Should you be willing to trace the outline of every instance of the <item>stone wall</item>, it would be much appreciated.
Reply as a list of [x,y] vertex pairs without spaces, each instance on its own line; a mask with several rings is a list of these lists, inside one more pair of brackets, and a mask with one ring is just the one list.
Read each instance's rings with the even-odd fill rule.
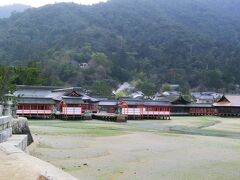
[[1,143],[7,140],[12,134],[11,119],[11,117],[7,116],[1,116],[0,119],[0,143]]
[[3,114],[3,106],[0,101],[0,118]]
[[23,134],[27,135],[28,138],[27,139],[28,144],[26,145],[30,145],[33,141],[33,138],[31,134],[30,129],[29,127],[27,118],[22,117],[18,117],[20,118],[14,119],[12,121],[12,131],[13,135],[25,135]]

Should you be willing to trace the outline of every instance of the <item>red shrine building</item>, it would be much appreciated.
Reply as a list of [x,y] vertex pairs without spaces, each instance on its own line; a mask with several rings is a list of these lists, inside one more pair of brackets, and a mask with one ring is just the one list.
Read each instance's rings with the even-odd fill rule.
[[122,115],[128,119],[170,119],[170,115],[191,115],[196,116],[209,115],[232,116],[240,116],[240,95],[225,95],[215,103],[206,104],[194,103],[188,101],[181,97],[170,99],[164,97],[157,100],[123,98],[119,100],[101,99],[97,99],[86,95],[80,87],[74,87],[66,88],[47,86],[26,86],[22,85],[17,87],[16,91],[14,93],[18,105],[16,113],[17,115],[31,118],[55,119],[53,118],[68,119],[83,119],[95,113],[109,116],[112,114],[117,114]]
[[170,119],[171,103],[166,99],[164,99],[156,101],[149,100],[135,99],[122,99],[119,103],[119,104],[121,108],[121,114],[126,115],[128,118],[133,119]]
[[64,88],[44,86],[25,86],[17,86],[17,90],[14,92],[14,96],[17,97],[18,105],[17,111],[17,115],[34,118],[54,118],[56,117],[61,118],[78,117],[78,118],[82,117],[84,113],[93,113],[97,112],[98,100],[90,97],[82,93],[82,89],[79,87]]

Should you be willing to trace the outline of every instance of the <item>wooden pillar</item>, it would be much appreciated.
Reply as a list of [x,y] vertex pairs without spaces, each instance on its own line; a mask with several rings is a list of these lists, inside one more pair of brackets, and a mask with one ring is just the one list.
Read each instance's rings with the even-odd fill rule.
[[45,105],[43,105],[44,113],[44,117],[46,113],[45,112]]
[[38,105],[36,105],[36,113],[38,117]]
[[77,107],[73,107],[73,113],[75,116],[75,108]]

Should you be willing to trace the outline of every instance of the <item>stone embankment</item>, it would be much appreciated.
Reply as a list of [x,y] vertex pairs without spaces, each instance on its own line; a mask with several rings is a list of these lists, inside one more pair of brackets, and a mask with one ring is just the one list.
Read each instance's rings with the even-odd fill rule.
[[[28,144],[34,141],[33,140],[28,126],[27,119],[23,118],[12,120],[12,118],[7,116],[2,116],[4,117],[0,117],[0,168],[1,172],[0,175],[0,179],[23,180],[21,179],[28,180],[75,180],[77,179],[52,165],[37,158],[31,156],[24,152]],[[12,131],[14,134],[16,135],[12,135]]]
[[127,122],[126,116],[113,113],[98,113],[93,115],[92,114],[92,119],[102,120],[105,121],[120,122],[120,123],[123,122]]
[[16,135],[27,135],[27,145],[29,145],[33,142],[33,138],[31,134],[30,129],[28,125],[28,121],[27,118],[22,117],[18,117],[20,118],[14,119],[12,121],[12,133]]
[[[5,148],[7,149],[1,149],[0,147],[0,167],[1,171],[0,175],[0,179],[13,180],[77,180],[74,177],[66,173],[50,164],[39,159],[31,156],[25,153],[19,149],[13,146],[9,146]],[[1,148],[1,143],[0,146]]]
[[12,134],[11,119],[11,117],[7,116],[1,116],[0,119],[0,143],[5,142]]

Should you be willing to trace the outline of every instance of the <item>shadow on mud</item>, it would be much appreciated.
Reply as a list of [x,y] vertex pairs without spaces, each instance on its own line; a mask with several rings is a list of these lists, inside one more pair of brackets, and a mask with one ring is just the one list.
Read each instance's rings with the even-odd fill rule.
[[227,131],[213,130],[209,130],[197,128],[192,128],[186,127],[176,126],[174,127],[169,127],[169,131],[167,132],[171,133],[184,134],[194,135],[209,136],[220,137],[224,137],[236,139],[240,139],[240,133]]
[[136,124],[133,126],[137,126],[145,129],[146,130],[156,132],[163,132],[177,134],[197,135],[206,136],[221,137],[225,137],[235,139],[240,139],[240,132],[223,131],[221,130],[213,130],[203,129],[205,128],[213,126],[219,123],[222,123],[219,121],[211,121],[213,122],[208,122],[207,124],[196,127],[191,127],[176,125],[177,126],[161,125],[155,125],[141,124],[136,125]]

